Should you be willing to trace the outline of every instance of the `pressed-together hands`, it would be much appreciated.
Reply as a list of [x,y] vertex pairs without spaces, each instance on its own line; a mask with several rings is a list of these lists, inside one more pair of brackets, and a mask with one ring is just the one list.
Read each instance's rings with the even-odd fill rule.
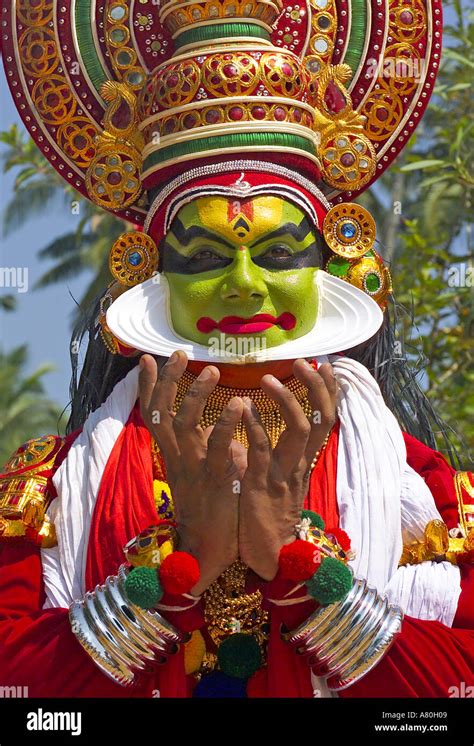
[[[308,389],[308,397],[315,417],[308,419],[292,392],[271,375],[262,376],[261,388],[279,407],[287,427],[273,449],[255,406],[248,397],[235,397],[227,403],[214,427],[203,430],[199,424],[207,399],[219,381],[220,372],[216,366],[206,366],[190,387],[177,413],[172,412],[178,383],[187,366],[187,355],[177,350],[159,371],[156,362],[150,354],[141,356],[140,399],[143,419],[153,437],[157,442],[166,465],[167,477],[173,497],[180,538],[179,549],[193,554],[200,562],[201,578],[191,592],[198,596],[230,565],[238,558],[265,580],[272,580],[277,573],[279,548],[294,539],[294,526],[298,521],[308,487],[311,464],[335,421],[337,384],[331,364],[322,364],[316,372],[303,358],[294,362],[293,373]],[[242,418],[249,442],[249,450],[233,439],[234,428]]]

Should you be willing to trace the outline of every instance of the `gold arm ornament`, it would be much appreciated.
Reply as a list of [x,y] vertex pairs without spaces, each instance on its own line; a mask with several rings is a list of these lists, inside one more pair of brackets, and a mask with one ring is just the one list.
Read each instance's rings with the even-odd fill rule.
[[48,488],[56,457],[62,444],[61,438],[49,435],[28,441],[19,448],[8,461],[0,475],[0,541],[25,539],[45,548],[53,547],[57,544],[54,526],[45,515],[52,498]]
[[[474,485],[470,482],[473,477],[472,473],[459,471],[454,476],[454,482],[458,506],[459,518],[459,525],[463,533],[466,537],[470,534],[474,533]],[[470,501],[469,503],[464,497],[464,492]]]
[[455,530],[456,536],[452,535],[443,521],[436,519],[427,524],[424,531],[423,539],[412,542],[404,546],[399,566],[419,564],[426,561],[433,561],[437,562],[448,561],[455,565],[461,562],[470,562],[474,552],[474,531],[464,535],[459,531]]

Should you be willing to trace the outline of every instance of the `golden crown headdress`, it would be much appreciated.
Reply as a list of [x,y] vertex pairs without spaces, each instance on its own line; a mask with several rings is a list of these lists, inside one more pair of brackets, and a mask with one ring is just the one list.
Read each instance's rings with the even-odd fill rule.
[[2,35],[3,56],[14,100],[36,143],[58,171],[75,188],[101,205],[138,224],[145,221],[150,193],[202,158],[258,152],[260,156],[282,162],[295,155],[334,204],[355,197],[382,173],[414,132],[432,91],[440,56],[441,4],[438,0],[285,0],[100,0],[71,0],[67,3],[21,0],[4,4]]
[[73,0],[63,4],[49,0],[12,0],[3,7],[2,46],[7,75],[15,103],[34,140],[53,166],[73,187],[101,207],[137,224],[152,224],[151,235],[125,234],[111,249],[110,268],[121,289],[136,284],[157,271],[156,240],[160,240],[165,224],[157,218],[157,206],[200,176],[234,170],[236,162],[274,178],[289,172],[298,189],[309,188],[326,210],[333,206],[320,225],[332,254],[325,267],[328,272],[360,288],[384,308],[391,289],[390,274],[373,247],[376,226],[367,211],[350,202],[380,176],[404,146],[418,124],[432,92],[439,63],[441,43],[441,4],[439,0],[285,0]]

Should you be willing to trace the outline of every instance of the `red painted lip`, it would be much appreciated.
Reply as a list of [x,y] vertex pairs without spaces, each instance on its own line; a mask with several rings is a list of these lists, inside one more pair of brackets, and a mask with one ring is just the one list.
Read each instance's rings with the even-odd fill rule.
[[277,317],[264,313],[255,315],[249,318],[245,318],[237,316],[229,316],[225,317],[218,322],[209,317],[201,317],[197,323],[197,329],[204,334],[216,330],[229,334],[245,334],[258,333],[266,330],[272,326],[278,325],[285,330],[292,330],[296,324],[296,318],[290,312],[284,312]]

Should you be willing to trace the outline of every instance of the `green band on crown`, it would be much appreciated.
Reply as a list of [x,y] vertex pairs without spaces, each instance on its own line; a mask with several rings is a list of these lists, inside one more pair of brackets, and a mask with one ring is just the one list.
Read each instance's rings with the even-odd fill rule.
[[199,42],[203,42],[221,39],[231,37],[251,37],[269,41],[270,37],[269,33],[259,25],[248,22],[234,22],[232,23],[222,23],[202,26],[185,31],[183,31],[175,41],[175,48],[178,49],[186,45]]
[[88,75],[95,89],[99,92],[102,84],[109,78],[104,70],[96,50],[92,29],[92,0],[77,0],[74,5],[74,16],[75,26],[80,54]]
[[366,0],[351,0],[351,17],[352,19],[349,40],[346,53],[342,61],[350,66],[354,75],[358,68],[362,57],[367,29],[367,13]]
[[190,140],[163,148],[149,155],[144,161],[143,172],[166,161],[182,156],[213,150],[220,150],[224,151],[229,148],[258,147],[267,146],[275,148],[294,148],[315,155],[314,146],[311,142],[303,137],[286,133],[257,132],[253,133],[240,133]]

